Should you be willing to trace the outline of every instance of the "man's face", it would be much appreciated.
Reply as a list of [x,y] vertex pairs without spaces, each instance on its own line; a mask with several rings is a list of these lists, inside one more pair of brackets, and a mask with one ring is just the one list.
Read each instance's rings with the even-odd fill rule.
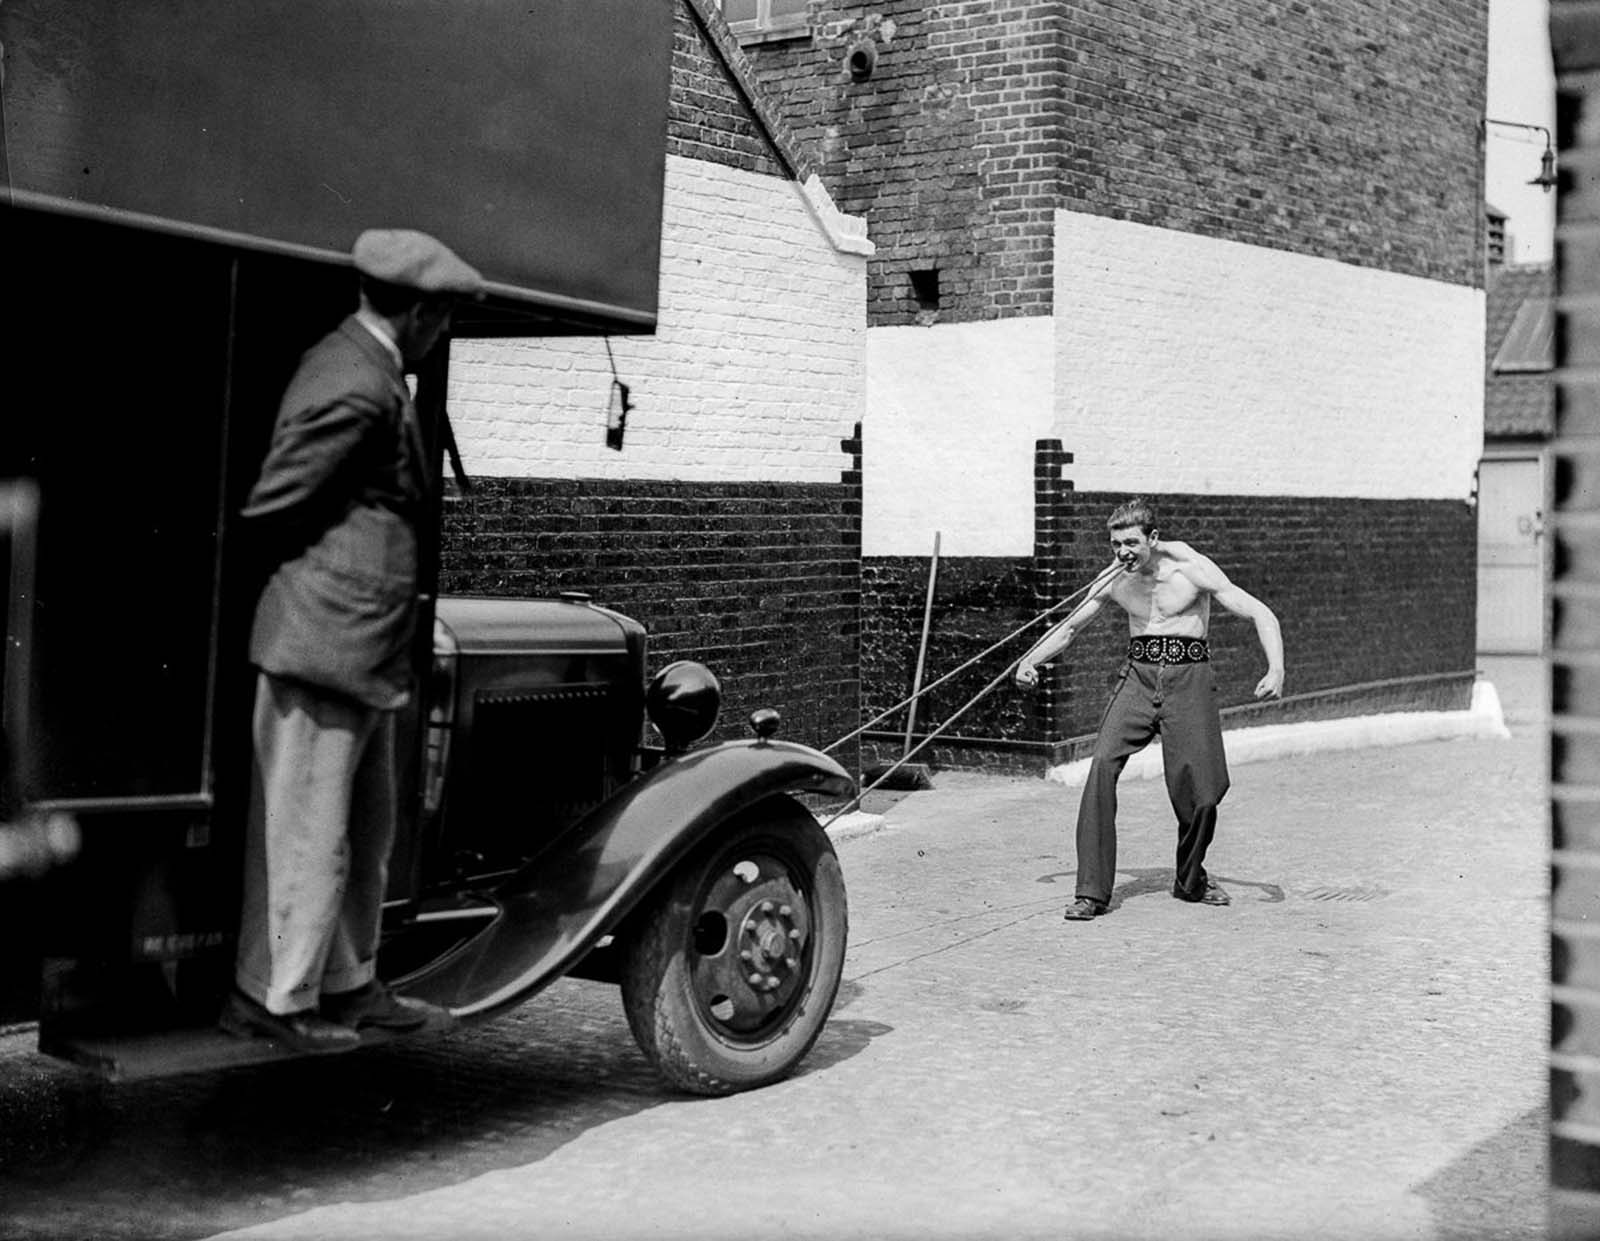
[[1128,571],[1139,571],[1148,564],[1153,553],[1150,539],[1140,527],[1117,527],[1109,531],[1113,553]]

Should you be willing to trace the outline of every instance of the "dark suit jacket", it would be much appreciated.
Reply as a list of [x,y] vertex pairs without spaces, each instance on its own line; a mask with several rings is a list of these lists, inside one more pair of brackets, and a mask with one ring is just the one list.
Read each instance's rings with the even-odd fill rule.
[[281,402],[271,446],[242,514],[278,563],[258,602],[250,642],[250,660],[263,671],[314,685],[386,710],[404,704],[411,686],[410,650],[416,615],[417,541],[415,527],[428,485],[416,416],[400,369],[366,328],[352,316],[305,354]]

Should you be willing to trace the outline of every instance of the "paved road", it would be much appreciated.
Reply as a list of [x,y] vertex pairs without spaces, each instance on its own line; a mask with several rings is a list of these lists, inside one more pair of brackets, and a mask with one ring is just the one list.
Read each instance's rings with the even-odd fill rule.
[[[1122,870],[1111,915],[1087,925],[1060,920],[1073,884],[1065,831],[1075,793],[1041,781],[947,774],[890,807],[879,831],[840,843],[852,904],[852,944],[840,1006],[802,1074],[773,1088],[724,1100],[681,1099],[659,1086],[631,1044],[613,989],[574,980],[500,1021],[441,1040],[315,1063],[117,1088],[100,1087],[0,1039],[0,1236],[37,1237],[307,1238],[996,1238],[1524,1238],[1544,1235],[1547,870],[1540,732],[1520,727],[1510,741],[1454,741],[1275,760],[1236,769],[1211,867],[1236,900],[1228,910],[1185,905],[1169,898],[1172,832],[1160,782],[1124,782]],[[27,1149],[13,1120],[29,1118]]]

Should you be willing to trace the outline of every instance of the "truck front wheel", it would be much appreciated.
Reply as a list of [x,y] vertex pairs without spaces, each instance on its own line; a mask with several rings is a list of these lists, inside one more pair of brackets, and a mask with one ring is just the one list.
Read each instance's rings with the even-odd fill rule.
[[639,921],[625,951],[621,984],[626,1019],[645,1054],[671,1083],[697,1094],[721,1095],[765,1085],[789,1074],[815,1043],[832,1007],[841,977],[847,934],[847,904],[842,874],[831,842],[811,814],[789,798],[774,798],[742,816],[681,864]]

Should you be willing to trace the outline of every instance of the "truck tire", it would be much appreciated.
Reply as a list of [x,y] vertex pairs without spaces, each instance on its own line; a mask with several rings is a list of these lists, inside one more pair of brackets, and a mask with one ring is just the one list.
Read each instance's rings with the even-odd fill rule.
[[637,922],[624,951],[621,987],[626,1018],[643,1052],[670,1083],[695,1094],[724,1095],[765,1085],[789,1075],[810,1049],[824,1026],[839,988],[847,937],[847,903],[842,873],[832,844],[812,814],[786,796],[766,800],[718,832],[674,871]]

